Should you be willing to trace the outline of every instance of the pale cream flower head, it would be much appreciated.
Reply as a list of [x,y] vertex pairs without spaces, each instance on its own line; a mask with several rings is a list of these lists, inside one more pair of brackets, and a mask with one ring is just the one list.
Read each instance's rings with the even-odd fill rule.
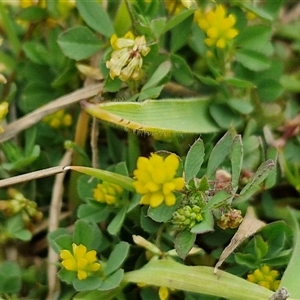
[[133,33],[130,31],[128,31],[123,38],[118,38],[115,34],[110,38],[111,45],[114,50],[111,55],[110,60],[106,62],[107,68],[111,70],[109,74],[112,79],[119,77],[123,81],[127,81],[130,79],[137,80],[141,78],[142,74],[142,69],[143,61],[142,56],[145,56],[149,53],[150,49],[146,44],[145,36],[134,37]]

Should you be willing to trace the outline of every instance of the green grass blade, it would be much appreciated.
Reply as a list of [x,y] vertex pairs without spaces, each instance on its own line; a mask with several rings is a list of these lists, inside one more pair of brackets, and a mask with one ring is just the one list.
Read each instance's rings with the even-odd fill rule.
[[193,98],[189,99],[174,99],[152,100],[148,100],[141,103],[131,102],[108,102],[97,104],[91,104],[83,101],[82,105],[86,112],[100,119],[124,128],[148,133],[206,133],[217,132],[219,129],[215,123],[210,119],[208,111],[208,106],[211,100],[207,98]]
[[147,285],[164,286],[173,289],[216,296],[232,300],[238,300],[245,299],[245,294],[248,300],[266,300],[270,298],[273,292],[265,288],[223,271],[219,271],[215,275],[212,267],[198,266],[186,266],[170,260],[159,260],[155,261],[150,261],[146,266],[139,270],[126,273],[123,278],[124,282],[143,283]]
[[132,178],[115,173],[109,171],[87,167],[79,166],[69,166],[68,169],[82,173],[102,180],[108,181],[115,184],[119,185],[124,188],[130,191],[135,191],[133,185],[132,187],[132,183],[134,180]]

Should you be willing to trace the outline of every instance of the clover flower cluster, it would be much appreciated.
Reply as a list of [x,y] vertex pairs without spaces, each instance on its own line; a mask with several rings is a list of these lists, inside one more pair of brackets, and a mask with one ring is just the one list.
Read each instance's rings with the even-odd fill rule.
[[109,205],[113,205],[118,204],[118,203],[121,198],[123,194],[124,190],[121,186],[105,181],[104,180],[101,184],[97,184],[97,186],[93,191],[93,195],[95,199],[99,202],[103,203],[107,203]]
[[83,280],[87,278],[91,273],[99,270],[101,266],[97,261],[96,252],[95,250],[87,251],[87,248],[83,244],[77,245],[74,242],[72,245],[72,252],[64,249],[60,251],[60,257],[63,261],[62,262],[63,267],[68,271],[77,272],[77,277],[79,280]]
[[179,158],[175,154],[171,154],[165,158],[157,154],[152,153],[150,158],[143,157],[139,157],[137,163],[137,168],[134,172],[134,176],[136,180],[133,185],[137,193],[142,194],[140,204],[150,205],[152,207],[157,207],[164,203],[168,206],[173,206],[177,200],[173,191],[180,191],[185,185],[183,177],[175,177],[179,164]]
[[6,216],[11,217],[19,213],[21,213],[23,221],[24,221],[25,225],[28,229],[32,229],[33,223],[39,223],[43,217],[42,212],[38,210],[37,202],[25,198],[23,194],[17,190],[13,188],[8,188],[8,196],[11,198],[7,200],[0,200],[0,212]]
[[279,276],[279,272],[276,270],[271,269],[269,266],[265,265],[258,269],[257,269],[252,273],[247,275],[247,280],[249,281],[257,284],[273,291],[275,291],[279,288],[280,280],[277,280],[278,276]]
[[183,229],[190,229],[203,220],[202,214],[201,213],[201,209],[198,205],[194,205],[190,206],[191,205],[187,205],[180,208],[173,213],[172,223]]
[[238,30],[234,28],[236,21],[234,14],[230,14],[226,17],[227,13],[226,9],[222,5],[218,5],[215,10],[211,10],[205,13],[198,11],[195,14],[195,18],[200,28],[206,33],[207,37],[205,40],[206,45],[210,47],[216,46],[218,48],[224,49],[232,39],[238,35]]
[[159,297],[160,300],[168,300],[170,295],[170,291],[169,288],[165,287],[166,286],[161,286],[159,289],[158,293]]
[[46,123],[51,127],[55,129],[57,129],[65,127],[69,127],[72,123],[72,116],[64,110],[60,110],[50,115],[47,116],[42,120]]
[[124,38],[118,38],[115,34],[111,36],[110,42],[113,49],[110,60],[106,62],[106,66],[110,70],[109,74],[112,79],[119,77],[123,81],[127,81],[130,79],[137,80],[141,78],[142,74],[142,69],[143,61],[142,56],[146,56],[149,52],[150,48],[146,46],[145,36],[134,37],[133,33],[130,31],[125,34]]

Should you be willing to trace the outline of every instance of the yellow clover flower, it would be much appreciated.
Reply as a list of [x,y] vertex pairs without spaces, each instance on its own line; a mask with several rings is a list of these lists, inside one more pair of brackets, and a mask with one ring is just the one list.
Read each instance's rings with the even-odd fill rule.
[[247,275],[247,280],[254,283],[258,283],[257,284],[273,291],[275,291],[279,288],[280,280],[276,280],[280,273],[276,270],[272,270],[269,266],[265,265],[260,268],[261,269],[257,269],[252,273]]
[[118,38],[115,34],[110,38],[111,45],[114,50],[111,55],[110,60],[106,62],[107,68],[111,70],[109,74],[112,79],[119,77],[122,81],[126,81],[130,79],[137,80],[141,78],[142,72],[141,70],[143,62],[142,56],[146,56],[149,52],[150,48],[146,46],[146,41],[144,36],[140,36],[136,37],[130,31],[125,34],[124,38]]
[[100,265],[97,261],[96,254],[96,250],[87,251],[87,249],[83,244],[77,245],[74,242],[72,245],[73,254],[68,250],[61,250],[60,254],[60,258],[63,259],[62,263],[63,267],[69,271],[77,272],[77,276],[79,280],[83,280],[87,278],[90,272],[94,272],[100,270]]
[[72,116],[68,113],[64,112],[66,111],[62,109],[50,115],[47,116],[42,120],[46,123],[51,127],[55,129],[61,128],[64,127],[69,127],[72,123]]
[[97,186],[93,191],[94,198],[99,202],[103,203],[107,203],[109,205],[117,204],[121,197],[124,191],[122,187],[115,184],[109,182],[103,181],[103,183],[101,184],[97,184]]
[[139,157],[137,163],[137,168],[133,173],[136,180],[133,185],[137,193],[142,194],[140,204],[150,205],[152,207],[157,207],[163,203],[169,206],[175,205],[176,198],[173,192],[181,190],[184,186],[184,179],[180,177],[175,178],[177,170],[179,166],[179,159],[175,154],[171,154],[165,158],[165,159],[157,154],[153,153],[149,159],[144,157]]
[[206,33],[207,37],[205,40],[206,45],[210,47],[215,46],[222,49],[226,47],[226,46],[232,39],[238,35],[238,31],[234,27],[236,20],[233,14],[229,14],[228,18],[225,13],[227,13],[225,9],[222,5],[218,5],[215,11],[211,10],[204,14],[200,11],[195,12],[195,18],[198,23],[199,27]]
[[159,288],[159,299],[162,300],[168,300],[169,298],[170,292],[168,288],[163,286]]

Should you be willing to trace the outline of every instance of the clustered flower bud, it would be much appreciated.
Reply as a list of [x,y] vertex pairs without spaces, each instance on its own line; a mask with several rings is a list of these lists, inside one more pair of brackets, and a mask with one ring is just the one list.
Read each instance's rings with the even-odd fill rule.
[[222,215],[221,216],[217,223],[220,228],[225,229],[229,228],[233,229],[238,227],[242,221],[243,219],[242,215],[240,210],[232,209]]
[[158,295],[159,293],[159,299],[162,300],[168,300],[170,295],[170,291],[169,288],[165,287],[166,286],[161,286],[159,289]]
[[191,205],[187,205],[180,208],[173,213],[173,217],[172,221],[174,225],[176,225],[181,228],[186,229],[190,229],[196,225],[196,224],[201,222],[203,219],[201,212],[201,208],[199,206],[195,205],[189,206]]
[[94,198],[99,202],[108,204],[109,205],[114,205],[118,204],[118,203],[121,198],[123,194],[124,189],[122,187],[112,183],[105,181],[104,180],[101,184],[97,184],[97,186],[93,191]]
[[265,265],[258,269],[257,269],[252,273],[247,275],[247,280],[254,283],[258,283],[257,284],[273,291],[275,291],[279,288],[280,280],[277,280],[279,273],[277,270],[272,270],[269,266]]
[[57,129],[65,127],[69,127],[72,123],[72,116],[64,110],[60,110],[50,115],[47,116],[42,120],[46,123],[51,127],[55,129]]
[[8,191],[8,195],[12,198],[8,200],[0,200],[0,211],[7,217],[11,217],[19,213],[22,213],[22,218],[25,224],[28,229],[32,229],[33,223],[37,223],[42,220],[43,214],[38,209],[36,202],[26,199],[22,193],[15,189],[11,188]]

